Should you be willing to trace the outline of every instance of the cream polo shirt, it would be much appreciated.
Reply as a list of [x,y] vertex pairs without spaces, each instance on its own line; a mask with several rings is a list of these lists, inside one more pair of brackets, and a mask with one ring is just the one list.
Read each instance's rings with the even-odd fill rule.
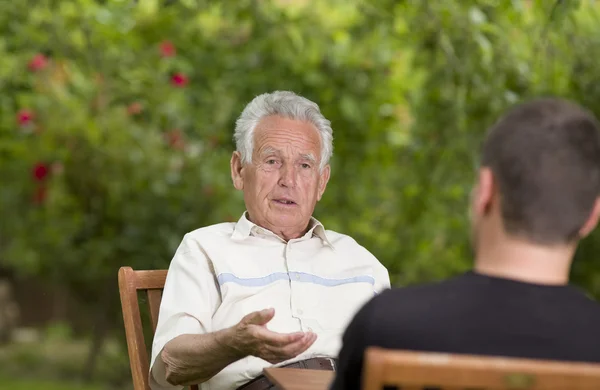
[[[341,344],[341,338],[347,325],[359,308],[376,294],[391,286],[387,270],[372,254],[347,235],[325,230],[322,224],[313,218],[309,230],[303,237],[286,242],[275,234],[250,222],[244,213],[237,223],[222,223],[198,229],[185,235],[170,264],[161,303],[159,318],[152,349],[150,383],[152,389],[180,389],[164,381],[165,369],[159,354],[167,342],[181,334],[200,334],[216,331],[235,325],[248,313],[271,307],[275,308],[275,316],[267,325],[268,329],[282,333],[309,331],[317,333],[317,339],[309,349],[297,357],[282,364],[313,357],[337,357]],[[228,366],[207,382],[201,384],[201,390],[234,389],[261,374],[263,369],[271,364],[257,357],[249,356]]]

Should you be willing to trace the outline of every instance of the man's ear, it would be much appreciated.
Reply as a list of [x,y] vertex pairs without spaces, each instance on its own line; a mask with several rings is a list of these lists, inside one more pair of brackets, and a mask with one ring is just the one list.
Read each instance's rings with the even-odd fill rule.
[[325,166],[320,174],[319,178],[318,189],[318,196],[317,200],[320,201],[324,193],[330,177],[330,166],[329,164]]
[[600,217],[600,196],[595,201],[594,206],[587,220],[582,227],[579,232],[580,238],[583,238],[593,231],[597,224]]
[[486,167],[479,169],[478,182],[472,193],[472,208],[475,215],[481,216],[487,214],[490,210],[492,206],[496,190],[496,185],[493,174],[490,168]]
[[238,190],[243,190],[243,177],[242,172],[243,168],[243,164],[240,152],[236,151],[232,155],[230,163],[231,175],[234,187]]

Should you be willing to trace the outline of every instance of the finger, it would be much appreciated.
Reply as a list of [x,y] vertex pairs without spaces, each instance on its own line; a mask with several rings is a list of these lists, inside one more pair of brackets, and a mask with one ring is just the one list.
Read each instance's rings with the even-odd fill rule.
[[304,350],[309,347],[315,342],[316,338],[316,334],[312,333],[306,333],[303,337],[294,342],[285,345],[279,346],[271,346],[272,350],[277,353],[281,353],[288,354],[292,353],[298,350]]
[[290,333],[287,334],[274,332],[269,330],[265,328],[257,329],[256,337],[258,338],[266,344],[275,347],[282,347],[302,340],[306,333],[302,332]]
[[302,338],[295,342],[287,345],[283,347],[279,347],[268,345],[264,345],[266,355],[260,356],[264,359],[270,362],[278,362],[287,360],[295,357],[307,350],[314,342],[317,338],[316,334],[311,333],[309,334],[305,334]]
[[312,332],[308,334],[304,342],[304,344],[306,347],[307,348],[311,346],[317,339],[317,334]]
[[313,345],[317,338],[315,334],[310,334],[305,337],[297,342],[288,345],[280,349],[277,353],[283,356],[287,359],[292,358],[304,352]]
[[264,325],[270,321],[274,317],[275,311],[272,307],[268,309],[264,309],[260,311],[257,311],[250,313],[244,317],[242,321],[248,324],[260,325]]

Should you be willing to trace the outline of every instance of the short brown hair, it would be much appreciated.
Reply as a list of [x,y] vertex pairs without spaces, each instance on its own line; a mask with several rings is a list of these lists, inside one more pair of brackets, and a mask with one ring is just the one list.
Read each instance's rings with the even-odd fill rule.
[[507,233],[523,237],[541,244],[554,244],[571,242],[578,239],[578,233],[592,211],[595,201],[600,194],[600,134],[598,122],[594,115],[576,104],[562,99],[545,98],[531,101],[517,106],[504,115],[490,130],[484,143],[482,157],[482,165],[491,168],[499,188],[502,217]]

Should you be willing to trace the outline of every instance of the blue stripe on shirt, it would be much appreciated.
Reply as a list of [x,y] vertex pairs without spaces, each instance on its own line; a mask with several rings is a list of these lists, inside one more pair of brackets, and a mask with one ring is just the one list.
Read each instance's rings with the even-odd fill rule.
[[346,284],[357,283],[367,283],[374,285],[374,278],[370,276],[364,275],[355,277],[340,279],[330,279],[324,278],[311,274],[299,272],[289,272],[291,273],[278,272],[263,277],[253,278],[240,278],[230,273],[223,273],[218,276],[218,282],[221,286],[226,283],[233,283],[247,287],[258,287],[265,286],[280,280],[289,280],[299,282],[311,283],[328,287],[332,287]]

